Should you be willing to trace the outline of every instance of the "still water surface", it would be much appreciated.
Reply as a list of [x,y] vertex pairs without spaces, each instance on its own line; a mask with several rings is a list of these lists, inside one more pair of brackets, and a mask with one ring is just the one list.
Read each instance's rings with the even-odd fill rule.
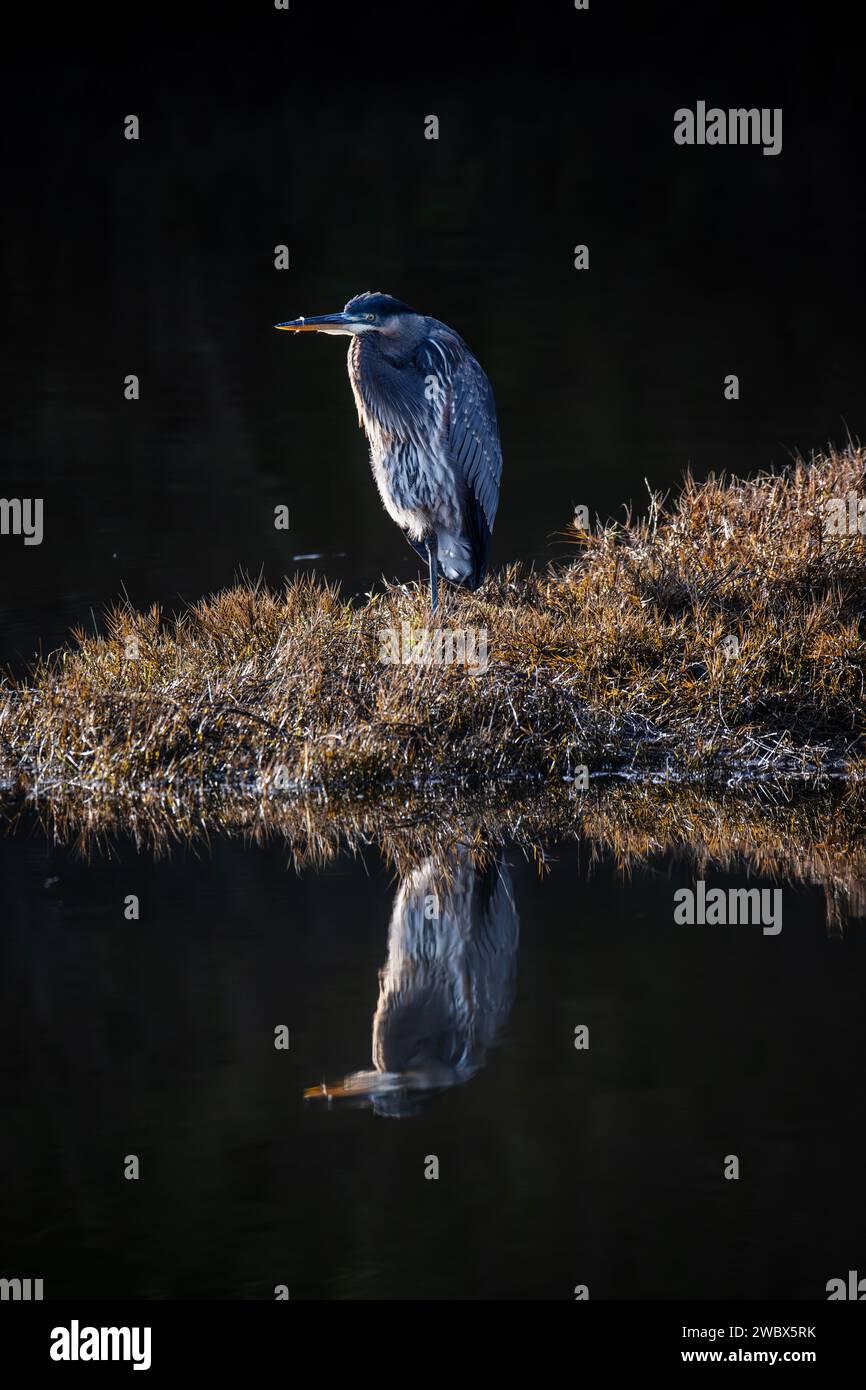
[[[42,1276],[52,1296],[269,1298],[282,1282],[296,1299],[569,1298],[582,1282],[594,1298],[823,1298],[826,1279],[855,1266],[866,1232],[860,1184],[865,1154],[862,1088],[851,1083],[864,1052],[866,957],[858,931],[828,936],[820,888],[785,888],[783,932],[771,938],[754,926],[676,926],[672,894],[695,877],[665,860],[627,880],[606,861],[587,872],[586,846],[563,846],[543,880],[519,853],[504,856],[492,879],[428,862],[398,881],[374,851],[296,873],[284,849],[217,840],[209,852],[156,860],[120,842],[112,858],[51,848],[24,830],[0,843],[3,1159],[0,1213],[4,1267]],[[414,1071],[413,1085],[351,1100],[303,1100],[304,1089],[372,1070],[374,1048],[379,1067]],[[443,882],[439,929],[424,921],[423,898]],[[740,1181],[722,1179],[725,1155],[740,1156]],[[140,1181],[123,1180],[127,1154],[140,1155]],[[124,920],[124,897],[140,896],[140,921]],[[290,1050],[274,1049],[274,1027],[290,1027]],[[574,1049],[577,1025],[589,1027],[589,1050]],[[439,1157],[439,1181],[423,1177],[429,1155]],[[707,875],[723,887],[743,880]]]

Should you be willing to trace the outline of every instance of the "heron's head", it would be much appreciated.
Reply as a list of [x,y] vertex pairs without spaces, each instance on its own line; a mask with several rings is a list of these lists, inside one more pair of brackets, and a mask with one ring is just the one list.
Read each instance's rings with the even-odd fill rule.
[[356,336],[364,333],[375,332],[393,338],[412,332],[421,318],[407,305],[391,296],[377,292],[367,292],[350,299],[342,311],[315,317],[303,317],[274,325],[279,329],[294,332],[316,332],[334,335],[345,335]]

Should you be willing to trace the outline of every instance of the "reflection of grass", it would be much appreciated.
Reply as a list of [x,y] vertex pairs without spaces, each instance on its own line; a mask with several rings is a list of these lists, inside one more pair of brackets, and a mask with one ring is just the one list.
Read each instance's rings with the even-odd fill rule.
[[106,637],[77,636],[77,646],[40,663],[27,680],[8,687],[0,710],[0,771],[24,793],[47,792],[57,801],[112,797],[120,804],[169,789],[222,786],[272,789],[278,765],[296,789],[411,794],[418,786],[486,787],[523,777],[556,782],[580,763],[594,771],[631,769],[691,779],[819,776],[863,767],[865,643],[861,628],[866,601],[866,542],[862,536],[829,539],[822,533],[823,503],[829,497],[864,492],[864,453],[855,448],[751,482],[688,482],[670,512],[654,500],[647,520],[580,537],[574,563],[540,576],[512,567],[473,595],[447,591],[439,626],[488,632],[489,669],[482,674],[460,665],[387,665],[379,659],[383,629],[430,625],[424,585],[386,591],[357,608],[315,580],[297,580],[279,598],[258,587],[238,587],[205,601],[172,620],[119,607],[108,616]]
[[205,843],[213,836],[236,836],[257,844],[284,842],[297,868],[321,866],[342,851],[358,852],[373,844],[402,878],[429,854],[444,861],[457,843],[470,846],[481,861],[507,846],[531,857],[542,871],[562,840],[576,839],[586,847],[590,860],[603,855],[614,859],[624,872],[673,854],[703,875],[708,869],[759,875],[785,882],[822,884],[831,926],[866,915],[866,782],[859,780],[808,790],[779,783],[713,790],[696,785],[606,780],[581,793],[561,784],[517,792],[503,787],[484,794],[436,787],[399,799],[386,792],[363,799],[350,795],[265,795],[246,789],[163,788],[134,796],[71,791],[59,800],[37,801],[37,814],[46,832],[63,841],[77,841],[83,851],[106,845],[117,835],[131,835],[139,846],[166,853],[176,841]]
[[710,795],[697,788],[620,786],[586,804],[580,817],[580,832],[615,854],[623,867],[646,862],[661,852],[674,852],[693,864],[700,874],[709,867],[735,872],[741,871],[789,882],[822,884],[826,894],[828,923],[841,926],[849,917],[866,917],[866,789],[860,780],[830,793],[795,794],[780,786]]

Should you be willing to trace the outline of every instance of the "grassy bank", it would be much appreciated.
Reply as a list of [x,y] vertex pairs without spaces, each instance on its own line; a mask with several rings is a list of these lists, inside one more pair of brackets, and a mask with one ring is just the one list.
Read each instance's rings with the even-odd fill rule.
[[23,679],[6,679],[0,700],[0,776],[18,795],[135,800],[218,787],[274,794],[322,789],[332,795],[415,794],[420,788],[488,788],[517,781],[559,783],[585,766],[591,774],[630,772],[697,782],[860,774],[864,765],[866,536],[826,534],[829,499],[866,495],[866,454],[854,447],[751,481],[688,481],[670,507],[654,498],[645,519],[574,534],[575,560],[545,574],[514,566],[490,578],[477,595],[446,590],[436,627],[486,641],[488,664],[384,661],[383,651],[432,626],[424,585],[390,588],[359,605],[323,583],[303,577],[277,595],[259,587],[235,587],[172,617],[120,607],[107,614],[104,635],[76,634],[74,644],[41,662]]

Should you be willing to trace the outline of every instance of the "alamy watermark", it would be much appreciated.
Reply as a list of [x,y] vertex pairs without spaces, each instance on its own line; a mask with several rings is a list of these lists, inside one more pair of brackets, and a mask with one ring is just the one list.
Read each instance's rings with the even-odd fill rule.
[[134,1371],[147,1370],[151,1365],[151,1344],[152,1330],[148,1327],[112,1327],[80,1326],[78,1319],[73,1319],[69,1327],[57,1326],[51,1330],[50,1358],[55,1361],[118,1361],[131,1362]]
[[381,629],[378,635],[380,643],[379,660],[388,665],[428,665],[445,666],[455,664],[464,665],[475,674],[484,674],[488,669],[488,633],[486,628],[430,629],[424,628],[414,629],[404,620],[399,631],[395,628]]
[[825,500],[822,505],[823,515],[823,535],[828,536],[847,536],[866,535],[866,498],[860,497],[852,491],[844,497],[833,497]]
[[43,1301],[43,1279],[0,1278],[0,1301]]
[[776,156],[782,151],[782,108],[707,108],[706,102],[698,100],[694,111],[689,108],[678,108],[674,114],[674,141],[680,145],[762,145],[764,156]]
[[782,889],[728,889],[716,888],[707,890],[705,881],[698,880],[695,889],[687,888],[678,889],[674,894],[674,921],[681,925],[763,925],[763,935],[778,935],[782,929]]
[[23,536],[25,545],[41,545],[43,537],[43,499],[0,498],[0,535],[4,536],[8,535]]
[[848,1270],[847,1280],[840,1278],[833,1278],[828,1281],[825,1287],[829,1301],[862,1301],[866,1300],[866,1278],[860,1278],[856,1270]]

